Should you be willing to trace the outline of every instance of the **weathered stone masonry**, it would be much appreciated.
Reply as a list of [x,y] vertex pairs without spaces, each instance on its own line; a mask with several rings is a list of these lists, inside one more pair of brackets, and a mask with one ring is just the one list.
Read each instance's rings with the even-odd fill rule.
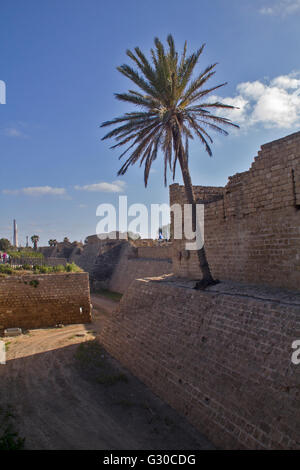
[[106,319],[99,339],[105,348],[162,398],[181,413],[219,447],[231,449],[300,449],[300,367],[291,363],[292,341],[300,337],[300,296],[283,293],[266,292],[253,287],[230,287],[219,284],[208,291],[196,291],[179,283],[147,280],[135,280],[122,299],[118,310]]
[[171,244],[158,242],[153,240],[143,240],[131,241],[119,239],[100,239],[95,235],[88,237],[84,246],[80,249],[76,248],[70,256],[69,261],[73,261],[83,269],[89,273],[90,279],[91,289],[96,291],[100,288],[107,288],[114,291],[123,293],[134,279],[141,277],[150,277],[157,276],[172,272],[172,261]]
[[120,259],[114,270],[111,278],[109,282],[109,288],[113,291],[124,293],[135,279],[147,277],[155,277],[170,273],[172,272],[172,246],[168,243],[158,243],[152,240],[147,246],[143,246],[144,240],[134,242],[135,247],[130,245],[123,248],[122,256],[120,256]]
[[59,323],[63,324],[84,323],[91,321],[91,312],[88,273],[62,273],[60,274],[26,275],[20,276],[11,276],[0,279],[0,328],[18,327],[25,328],[37,328],[50,326],[54,326]]
[[[122,299],[118,310],[106,319],[99,338],[107,350],[118,359],[162,398],[185,416],[219,447],[231,449],[300,449],[300,366],[291,362],[292,342],[300,337],[300,267],[300,132],[268,144],[263,145],[250,170],[232,177],[225,188],[207,187],[194,187],[197,200],[205,203],[205,244],[209,263],[215,277],[232,282],[223,282],[203,292],[191,289],[192,282],[168,276],[163,280],[135,280]],[[186,253],[185,241],[173,240],[173,272],[184,278],[201,278],[196,252]],[[186,203],[184,188],[176,184],[170,186],[170,203]],[[271,286],[295,289],[294,293],[275,288]]]
[[[195,186],[194,189],[197,200],[205,203],[205,244],[207,255],[213,274],[216,278],[234,280],[296,289],[300,289],[300,132],[262,146],[250,170],[231,176],[225,188]],[[185,257],[185,241],[175,240],[174,245],[173,267],[174,273],[184,277],[201,278],[196,252],[191,252]],[[170,188],[170,204],[179,203],[186,203],[184,188],[174,183]]]

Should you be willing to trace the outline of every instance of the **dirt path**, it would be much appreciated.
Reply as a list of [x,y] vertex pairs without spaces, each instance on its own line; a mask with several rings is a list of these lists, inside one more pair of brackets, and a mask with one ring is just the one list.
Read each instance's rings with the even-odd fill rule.
[[93,298],[94,310],[94,319],[91,325],[72,325],[60,328],[33,330],[22,336],[8,339],[7,365],[0,365],[0,405],[10,405],[16,415],[16,426],[21,436],[26,438],[25,448],[32,449],[104,449],[108,450],[121,449],[192,449],[213,448],[210,443],[182,418],[154,395],[140,382],[108,355],[94,339],[94,335],[101,327],[101,317],[109,311],[102,312],[103,304],[109,309],[107,299],[99,300]]

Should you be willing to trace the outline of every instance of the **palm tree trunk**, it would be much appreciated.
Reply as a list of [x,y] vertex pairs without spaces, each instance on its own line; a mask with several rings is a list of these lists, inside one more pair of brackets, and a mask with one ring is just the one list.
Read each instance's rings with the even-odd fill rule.
[[[195,234],[196,232],[197,225],[196,216],[196,202],[193,190],[193,188],[188,166],[187,158],[180,142],[179,147],[178,158],[182,174],[185,189],[186,197],[188,202],[192,207],[192,229]],[[204,245],[201,249],[197,250],[197,254],[201,271],[203,276],[201,281],[196,284],[196,288],[203,289],[208,286],[215,284],[218,282],[213,279],[207,259],[205,250]]]

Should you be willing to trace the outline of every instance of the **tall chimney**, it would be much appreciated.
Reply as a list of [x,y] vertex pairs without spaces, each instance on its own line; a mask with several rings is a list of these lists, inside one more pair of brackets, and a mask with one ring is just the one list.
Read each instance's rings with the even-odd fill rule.
[[13,225],[13,245],[14,247],[18,247],[18,234],[16,221],[14,218]]

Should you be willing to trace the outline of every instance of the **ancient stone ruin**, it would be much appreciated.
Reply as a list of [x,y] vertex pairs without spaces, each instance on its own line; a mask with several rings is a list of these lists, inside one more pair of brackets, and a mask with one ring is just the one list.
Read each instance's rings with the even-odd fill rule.
[[[154,279],[139,279],[131,283],[115,312],[104,320],[100,341],[109,352],[167,402],[181,413],[219,447],[230,449],[300,449],[300,366],[292,362],[293,344],[300,336],[300,132],[262,146],[249,171],[231,177],[225,188],[195,187],[199,202],[205,203],[205,245],[214,276],[219,278],[222,282],[203,291],[194,290],[194,280],[201,277],[195,251],[186,253],[184,240],[173,240],[172,253],[172,271],[175,275],[167,275]],[[186,201],[183,188],[175,183],[170,188],[170,202],[182,204]]]
[[[224,188],[195,186],[194,189],[198,202],[205,204],[205,245],[209,263],[216,278],[248,282],[252,283],[296,289],[300,289],[300,132],[267,144],[263,145],[249,170],[230,177],[228,183]],[[173,272],[181,276],[191,278],[201,278],[196,252],[190,252],[185,256],[185,240],[174,240]],[[182,204],[186,203],[183,187],[173,183],[170,187],[170,204]]]
[[41,248],[42,253],[51,259],[60,257],[65,262],[74,262],[84,270],[89,273],[91,289],[95,291],[101,288],[107,288],[113,291],[124,293],[127,289],[132,281],[138,278],[158,276],[172,272],[172,244],[167,242],[160,242],[153,240],[135,240],[135,241],[120,239],[99,239],[97,235],[87,236],[85,244],[73,243],[60,243],[55,247],[49,247]]

